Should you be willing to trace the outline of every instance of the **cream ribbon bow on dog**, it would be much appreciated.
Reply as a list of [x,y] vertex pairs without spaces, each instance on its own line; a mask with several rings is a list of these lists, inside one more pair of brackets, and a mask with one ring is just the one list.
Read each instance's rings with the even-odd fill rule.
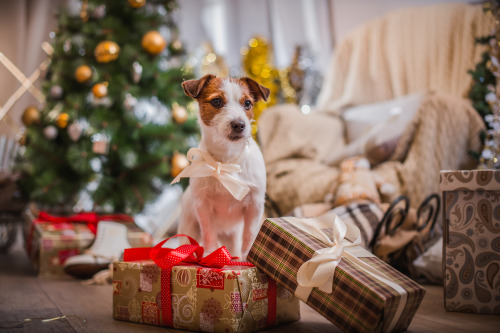
[[[214,177],[238,200],[242,200],[250,190],[249,185],[230,173],[241,173],[241,168],[239,164],[222,163],[215,160],[209,152],[198,148],[192,148],[187,152],[187,157],[191,164],[182,171],[170,184],[178,183],[181,178],[198,177]],[[247,145],[243,154],[248,154],[248,147]]]

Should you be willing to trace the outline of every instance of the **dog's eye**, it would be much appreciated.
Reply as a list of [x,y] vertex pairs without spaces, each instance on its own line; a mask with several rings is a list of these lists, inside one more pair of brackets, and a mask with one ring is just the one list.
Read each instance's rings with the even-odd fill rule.
[[211,105],[217,108],[219,108],[223,106],[223,103],[221,98],[215,98],[210,101]]
[[250,100],[246,100],[244,103],[244,107],[247,111],[248,110],[252,107],[252,104]]

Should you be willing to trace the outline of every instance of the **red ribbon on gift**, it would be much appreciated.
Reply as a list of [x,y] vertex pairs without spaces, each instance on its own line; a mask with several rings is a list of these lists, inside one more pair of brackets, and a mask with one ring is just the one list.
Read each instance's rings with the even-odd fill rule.
[[35,224],[44,223],[60,224],[75,223],[86,223],[90,231],[95,234],[97,233],[97,226],[98,222],[103,221],[113,221],[125,223],[126,222],[132,222],[134,221],[132,217],[128,215],[124,214],[116,214],[100,215],[94,212],[81,212],[74,215],[68,216],[57,216],[51,215],[44,211],[41,211],[38,216],[33,222],[30,228],[27,239],[27,251],[31,256],[32,242],[33,232]]
[[[178,234],[162,241],[153,247],[137,248],[133,248],[125,249],[123,259],[125,261],[152,260],[162,269],[161,276],[161,297],[162,317],[163,325],[173,327],[171,296],[171,271],[173,266],[185,264],[196,264],[212,268],[221,268],[227,265],[249,266],[253,267],[254,265],[248,262],[232,261],[233,258],[225,246],[221,247],[203,258],[204,248],[200,246],[198,242],[189,236],[182,234]],[[161,247],[170,239],[177,237],[187,237],[191,244],[182,245],[174,249]],[[274,309],[274,318],[276,318],[276,312]]]
[[96,235],[97,230],[97,226],[98,222],[103,221],[128,222],[133,222],[133,218],[131,216],[124,214],[116,214],[100,215],[94,212],[81,212],[74,215],[68,216],[57,216],[51,215],[44,211],[41,211],[34,223],[42,223],[46,222],[59,223],[86,223],[89,229]]

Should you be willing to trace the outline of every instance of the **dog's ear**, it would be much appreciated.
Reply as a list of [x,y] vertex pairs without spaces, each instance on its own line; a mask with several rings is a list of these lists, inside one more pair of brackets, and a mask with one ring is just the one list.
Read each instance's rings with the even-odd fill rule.
[[201,92],[203,88],[211,79],[215,78],[215,76],[211,74],[209,74],[197,80],[194,79],[192,80],[183,81],[182,86],[186,95],[195,99],[198,97]]
[[267,88],[261,85],[252,79],[247,77],[244,77],[240,79],[247,84],[252,94],[256,101],[262,100],[267,101],[270,94],[270,89]]

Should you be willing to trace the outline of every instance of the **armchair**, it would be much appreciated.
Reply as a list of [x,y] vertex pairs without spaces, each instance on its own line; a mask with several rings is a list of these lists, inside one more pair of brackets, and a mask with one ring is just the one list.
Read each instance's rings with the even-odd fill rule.
[[[266,214],[272,216],[285,214],[301,204],[321,202],[335,193],[339,178],[339,165],[343,158],[355,155],[367,155],[372,162],[373,171],[394,185],[395,191],[382,200],[388,201],[400,194],[407,194],[413,206],[417,206],[428,194],[439,191],[439,171],[443,169],[472,169],[478,164],[469,152],[481,150],[480,132],[485,129],[483,120],[465,97],[472,81],[467,71],[473,69],[485,48],[475,43],[475,38],[489,34],[494,25],[493,19],[483,14],[481,6],[465,4],[441,4],[436,5],[399,10],[361,26],[350,34],[337,46],[316,105],[310,115],[301,114],[298,105],[287,104],[270,107],[260,116],[258,136],[266,163],[268,180],[267,196],[269,205]],[[363,121],[370,118],[374,119],[373,123],[366,124],[364,131],[353,136],[348,133],[353,121]],[[413,113],[391,126],[387,119],[395,120],[391,113],[406,116],[411,108]],[[383,112],[389,117],[365,117],[371,112]],[[363,107],[362,117],[348,117]]]

